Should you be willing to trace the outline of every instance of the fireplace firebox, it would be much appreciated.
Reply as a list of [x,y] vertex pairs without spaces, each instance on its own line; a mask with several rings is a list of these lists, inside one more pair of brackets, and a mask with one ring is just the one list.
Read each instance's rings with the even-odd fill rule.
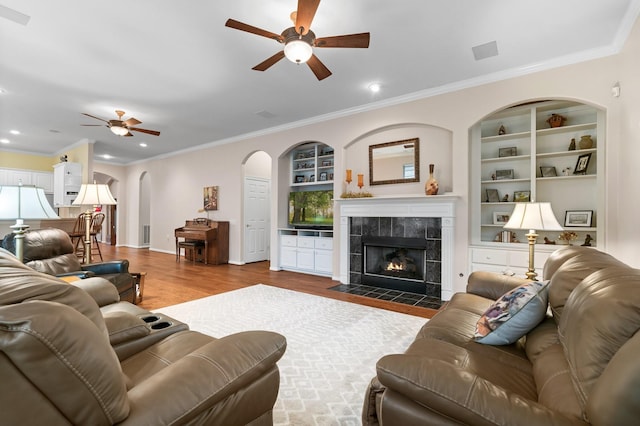
[[421,294],[426,294],[426,276],[427,240],[423,238],[385,237],[362,237],[363,249],[363,268],[362,283],[369,285],[401,291],[406,291]]

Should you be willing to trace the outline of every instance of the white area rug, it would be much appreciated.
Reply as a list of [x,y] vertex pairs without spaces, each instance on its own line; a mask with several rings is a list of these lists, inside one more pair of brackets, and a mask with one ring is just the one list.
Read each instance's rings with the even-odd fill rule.
[[157,311],[189,324],[191,329],[216,337],[221,337],[241,331],[261,329],[278,332],[287,338],[287,350],[278,364],[281,372],[280,390],[274,410],[274,425],[360,425],[362,407],[367,385],[375,374],[375,364],[382,355],[404,352],[427,319],[259,284],[250,287],[160,309]]

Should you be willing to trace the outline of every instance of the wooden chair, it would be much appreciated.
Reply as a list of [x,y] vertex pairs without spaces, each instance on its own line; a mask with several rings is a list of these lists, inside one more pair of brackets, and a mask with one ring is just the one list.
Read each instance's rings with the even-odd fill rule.
[[94,213],[92,217],[91,227],[90,234],[93,241],[92,246],[92,256],[95,251],[99,256],[101,262],[103,259],[100,248],[99,243],[97,239],[97,234],[101,232],[102,225],[105,219],[105,213]]
[[73,230],[68,234],[71,238],[72,243],[74,247],[74,252],[79,259],[84,259],[84,240],[86,232],[86,223],[83,212],[77,218]]

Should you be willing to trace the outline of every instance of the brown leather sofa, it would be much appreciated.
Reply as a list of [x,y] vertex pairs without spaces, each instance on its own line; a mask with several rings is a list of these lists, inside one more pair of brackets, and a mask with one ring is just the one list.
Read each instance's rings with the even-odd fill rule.
[[[53,228],[28,230],[24,235],[24,263],[37,271],[61,277],[73,275],[82,278],[97,276],[107,279],[117,288],[121,300],[134,303],[136,299],[135,284],[135,279],[129,272],[129,262],[125,259],[82,265],[74,252],[74,247],[70,237],[64,230]],[[2,248],[15,254],[15,234],[7,234],[2,241]]]
[[278,361],[286,349],[284,336],[268,331],[249,331],[217,339],[188,329],[185,325],[161,314],[149,313],[134,305],[119,301],[114,286],[101,278],[91,278],[70,284],[25,266],[6,250],[0,248],[0,423],[15,425],[238,425],[269,425],[273,423],[272,412],[279,386]]
[[545,264],[543,277],[550,280],[548,287],[549,314],[545,317],[543,304],[542,322],[514,343],[501,346],[482,344],[474,340],[477,322],[494,300],[525,281],[518,278],[484,272],[475,272],[469,278],[467,292],[456,294],[421,330],[405,353],[385,356],[377,362],[377,374],[368,389],[363,410],[363,424],[368,425],[560,425],[637,425],[640,417],[640,271],[629,267],[607,254],[585,247],[569,247],[554,252]]

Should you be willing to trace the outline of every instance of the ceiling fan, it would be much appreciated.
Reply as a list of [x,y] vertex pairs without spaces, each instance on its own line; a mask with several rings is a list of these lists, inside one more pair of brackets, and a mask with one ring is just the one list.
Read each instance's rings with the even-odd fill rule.
[[[82,113],[83,115],[105,122],[107,127],[115,134],[119,136],[134,136],[130,131],[135,131],[157,136],[161,135],[159,131],[144,129],[136,127],[132,127],[142,122],[132,117],[123,121],[122,118],[126,112],[117,109],[116,112],[118,119],[106,120],[87,113]],[[103,126],[96,124],[84,124],[81,126]]]
[[332,73],[313,53],[313,47],[324,48],[330,47],[349,48],[369,48],[370,33],[362,33],[329,37],[316,38],[315,34],[310,29],[311,23],[321,0],[298,0],[297,11],[292,12],[291,16],[294,26],[286,29],[280,34],[273,33],[232,19],[227,19],[225,26],[275,40],[284,45],[284,49],[251,69],[263,72],[285,57],[296,63],[307,63],[319,81],[329,77]]

